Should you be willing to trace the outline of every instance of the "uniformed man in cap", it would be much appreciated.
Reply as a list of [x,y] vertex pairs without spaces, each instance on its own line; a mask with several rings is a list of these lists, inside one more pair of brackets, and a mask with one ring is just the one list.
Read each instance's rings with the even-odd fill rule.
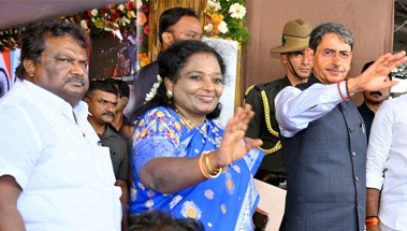
[[302,19],[297,19],[286,23],[283,29],[282,40],[282,44],[271,49],[272,53],[280,54],[281,61],[286,71],[286,75],[284,77],[269,83],[254,85],[247,89],[244,102],[252,105],[253,110],[256,114],[252,120],[247,131],[246,136],[253,138],[259,138],[263,140],[262,150],[266,155],[256,175],[256,178],[282,188],[286,186],[285,175],[286,171],[284,161],[281,155],[281,150],[282,146],[279,137],[279,128],[275,116],[274,98],[280,90],[287,86],[294,86],[299,83],[305,83],[310,75],[312,64],[304,55],[304,50],[308,47],[309,37],[312,27],[310,23]]

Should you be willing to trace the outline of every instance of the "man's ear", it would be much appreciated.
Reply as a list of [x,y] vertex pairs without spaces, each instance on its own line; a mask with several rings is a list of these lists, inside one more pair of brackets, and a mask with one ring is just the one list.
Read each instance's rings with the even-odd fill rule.
[[162,32],[162,37],[163,45],[165,48],[171,45],[174,41],[174,37],[172,33],[170,32],[164,32],[163,34]]
[[288,62],[288,55],[286,54],[281,54],[280,57],[282,64],[287,64]]
[[27,76],[24,77],[28,80],[32,80],[35,74],[35,66],[33,61],[29,59],[25,59],[24,61],[23,59],[23,66],[25,70]]
[[90,99],[87,95],[85,95],[82,100],[87,103],[89,103]]

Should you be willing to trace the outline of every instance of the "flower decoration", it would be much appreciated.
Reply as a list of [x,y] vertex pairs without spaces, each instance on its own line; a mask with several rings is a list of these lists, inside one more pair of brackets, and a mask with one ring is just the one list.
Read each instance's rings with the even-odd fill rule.
[[6,50],[10,50],[14,49],[18,47],[19,33],[20,28],[10,28],[12,29],[0,30],[0,51]]
[[162,82],[162,79],[160,75],[157,75],[157,80],[153,85],[149,92],[147,93],[145,98],[144,103],[146,103],[152,100],[155,96],[159,87]]
[[206,36],[213,37],[217,37],[236,40],[243,43],[247,41],[249,37],[249,33],[245,23],[246,9],[244,5],[244,0],[208,0],[206,6],[204,10],[205,20],[204,31]]
[[[107,9],[103,8],[99,11],[96,9],[94,9],[85,13],[84,18],[81,22],[85,22],[81,25],[85,25],[84,29],[89,30],[88,25],[92,26],[96,29],[108,31],[121,28],[126,29],[131,26],[131,21],[136,17],[132,4],[126,4],[130,8],[124,8],[123,4],[119,4],[117,8],[115,6],[109,5]],[[90,30],[90,32],[96,31],[98,30]],[[87,15],[90,18],[86,18]],[[90,19],[91,20],[85,20]]]
[[245,17],[246,13],[246,8],[242,5],[238,3],[235,3],[231,5],[228,12],[232,18],[241,19],[243,19]]
[[[148,5],[150,0],[128,0],[123,3],[115,5],[110,3],[108,6],[97,9],[93,9],[70,16],[61,16],[60,19],[63,20],[78,24],[90,34],[91,36],[103,33],[111,33],[120,40],[127,39],[128,32],[131,31],[137,30],[138,37],[135,39],[143,52],[146,52],[147,48],[148,29],[144,30],[148,23],[147,21],[149,8]],[[20,30],[25,28],[23,27],[1,30],[0,31],[0,51],[13,49],[18,47],[18,35]],[[143,33],[139,34],[140,28]]]
[[119,31],[120,31],[122,35],[125,31],[135,30],[139,25],[142,25],[146,22],[139,19],[140,17],[144,18],[139,13],[139,9],[143,4],[142,0],[137,1],[133,0],[127,0],[126,2],[115,5],[110,3],[107,7],[103,7],[98,9],[93,9],[79,13],[79,14],[67,17],[63,16],[60,18],[71,22],[79,24],[82,26],[83,30],[84,29],[92,35],[97,35],[101,33]]
[[[70,16],[61,16],[60,19],[81,25],[90,35],[98,35],[102,33],[111,33],[120,40],[125,39],[132,39],[134,38],[127,38],[131,31],[137,30],[137,35],[134,39],[138,46],[138,56],[143,59],[139,62],[141,66],[148,64],[148,40],[149,30],[148,26],[149,0],[126,0],[125,2],[117,5],[111,4],[105,7],[92,9]],[[247,41],[249,37],[249,33],[245,23],[246,9],[244,5],[245,0],[208,0],[204,11],[205,21],[204,30],[206,36],[232,39],[243,43]],[[0,30],[0,51],[13,49],[18,47],[18,39],[19,31],[24,29],[24,25],[20,27]]]

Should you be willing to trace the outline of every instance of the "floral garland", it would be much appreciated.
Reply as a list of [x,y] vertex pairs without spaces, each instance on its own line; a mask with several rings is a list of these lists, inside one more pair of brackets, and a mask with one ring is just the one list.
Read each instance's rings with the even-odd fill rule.
[[243,43],[247,41],[249,37],[249,32],[245,24],[246,9],[244,5],[245,1],[243,0],[208,0],[206,6],[204,10],[205,19],[205,23],[204,30],[206,35],[210,37],[218,37],[230,39]]
[[137,18],[135,9],[136,7],[134,1],[128,1],[123,4],[113,5],[115,4],[110,4],[106,7],[98,9],[94,9],[83,12],[73,16],[66,17],[62,16],[61,19],[67,20],[73,23],[79,23],[83,29],[92,35],[97,35],[104,32],[109,32],[119,30],[121,31],[133,29],[136,27],[135,19]]

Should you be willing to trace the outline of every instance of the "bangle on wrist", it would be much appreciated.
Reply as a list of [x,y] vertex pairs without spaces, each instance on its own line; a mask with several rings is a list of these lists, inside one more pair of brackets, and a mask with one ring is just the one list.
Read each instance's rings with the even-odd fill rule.
[[370,227],[374,226],[379,225],[380,221],[378,217],[379,216],[368,216],[367,218],[366,216],[365,223],[366,227]]
[[212,168],[211,161],[210,163],[210,158],[209,154],[204,154],[203,161],[204,159],[204,165],[206,169],[209,174],[209,178],[216,178],[220,175],[222,168]]
[[203,158],[204,154],[201,154],[198,161],[199,165],[200,171],[205,178],[207,179],[211,178],[210,177],[204,165]]
[[216,168],[212,168],[209,157],[210,158],[209,154],[201,154],[201,156],[199,158],[199,167],[201,172],[204,177],[208,179],[211,178],[211,179],[216,178],[220,175],[223,170],[223,168],[222,167]]

